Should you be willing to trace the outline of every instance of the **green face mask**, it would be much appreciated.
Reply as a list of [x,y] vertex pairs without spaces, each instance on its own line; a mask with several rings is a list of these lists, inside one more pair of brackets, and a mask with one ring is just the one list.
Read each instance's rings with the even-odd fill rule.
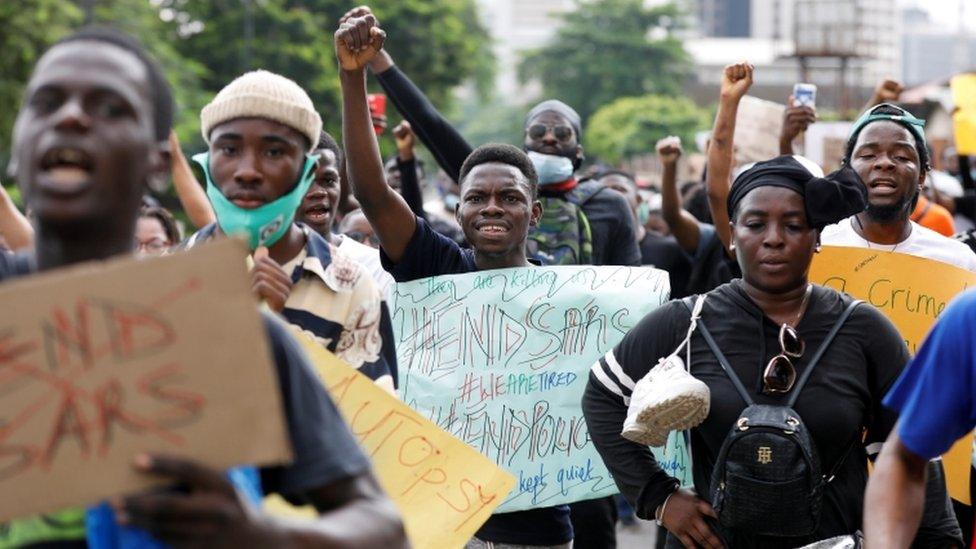
[[243,234],[248,238],[251,251],[261,246],[270,246],[277,242],[287,231],[293,223],[296,210],[314,179],[314,169],[319,156],[307,154],[300,179],[293,190],[273,201],[253,209],[246,209],[238,207],[224,196],[213,182],[209,167],[209,153],[200,153],[191,158],[203,168],[206,180],[206,193],[213,208],[220,228],[227,235]]

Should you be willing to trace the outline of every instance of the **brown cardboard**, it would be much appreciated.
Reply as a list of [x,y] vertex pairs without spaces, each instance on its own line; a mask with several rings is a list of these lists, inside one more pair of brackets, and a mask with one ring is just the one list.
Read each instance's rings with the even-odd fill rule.
[[786,109],[784,105],[760,99],[746,95],[741,100],[737,112],[734,139],[736,165],[752,162],[768,160],[779,156],[779,138],[782,127],[784,113]]
[[244,265],[246,250],[240,242],[226,239],[185,252],[149,260],[124,259],[88,264],[33,276],[0,285],[0,495],[0,520],[54,511],[145,488],[160,482],[135,472],[130,463],[139,452],[162,453],[195,459],[218,469],[240,464],[281,463],[291,458],[277,378]]

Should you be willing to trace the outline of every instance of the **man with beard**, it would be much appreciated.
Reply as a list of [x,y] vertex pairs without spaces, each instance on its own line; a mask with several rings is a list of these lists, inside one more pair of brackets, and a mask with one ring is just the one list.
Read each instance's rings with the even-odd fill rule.
[[930,168],[923,129],[925,121],[915,118],[910,112],[890,104],[881,104],[864,113],[855,123],[846,147],[845,161],[855,169],[866,187],[868,194],[868,206],[865,211],[824,229],[821,236],[823,245],[860,247],[905,253],[948,263],[976,273],[976,254],[964,244],[936,233],[911,221],[910,216],[914,209]]

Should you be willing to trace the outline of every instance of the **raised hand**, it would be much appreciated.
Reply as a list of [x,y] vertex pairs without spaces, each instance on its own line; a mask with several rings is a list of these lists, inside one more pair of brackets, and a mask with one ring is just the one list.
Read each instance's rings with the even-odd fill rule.
[[404,120],[393,129],[393,134],[400,159],[405,161],[413,158],[415,142],[415,135],[412,130],[410,123]]
[[873,93],[875,101],[873,102],[876,104],[899,101],[900,93],[904,90],[904,86],[899,82],[890,78],[886,78],[877,84]]
[[655,147],[659,158],[664,165],[671,165],[676,164],[683,152],[680,138],[676,136],[668,136],[658,141]]
[[729,65],[724,68],[721,86],[721,98],[741,99],[752,85],[754,66],[748,62],[743,62],[735,64]]
[[339,20],[338,22],[340,25],[344,23],[348,20],[352,18],[357,18],[364,17],[368,15],[373,15],[375,16],[368,5],[361,5],[347,11]]
[[363,70],[368,63],[382,50],[385,39],[385,32],[380,28],[374,15],[368,14],[361,17],[351,17],[342,22],[334,35],[336,53],[341,69],[345,71],[352,71]]

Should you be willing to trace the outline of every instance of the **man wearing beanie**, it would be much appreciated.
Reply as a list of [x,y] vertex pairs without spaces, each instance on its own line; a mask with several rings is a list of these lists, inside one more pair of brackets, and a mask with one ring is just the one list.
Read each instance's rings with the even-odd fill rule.
[[[243,466],[223,472],[182,456],[176,447],[171,455],[139,456],[125,473],[154,478],[160,487],[126,494],[88,510],[75,509],[7,522],[0,527],[0,547],[137,547],[149,549],[170,546],[229,547],[280,547],[300,545],[334,547],[402,547],[407,544],[401,521],[370,469],[370,464],[286,327],[269,313],[261,313],[294,457],[291,463],[263,467]],[[12,264],[0,263],[0,283],[87,262],[131,255],[136,251],[133,236],[144,193],[154,179],[168,177],[169,165],[165,155],[173,113],[172,95],[161,68],[134,38],[109,28],[86,27],[54,44],[35,65],[14,127],[11,170],[36,218],[37,237],[32,255],[18,256]],[[313,520],[293,521],[265,515],[254,500],[271,493],[312,504],[319,515]],[[83,440],[97,432],[107,436],[113,422],[107,415],[100,426],[94,422],[74,432]],[[62,492],[91,479],[66,479]],[[6,464],[18,450],[7,443]],[[69,161],[44,161],[57,155]],[[73,416],[84,424],[79,407]]]
[[280,75],[261,70],[243,74],[221,90],[201,112],[201,130],[210,150],[193,158],[205,171],[207,193],[218,221],[201,229],[186,242],[188,247],[223,233],[246,237],[253,252],[252,292],[272,309],[390,392],[395,390],[390,368],[380,354],[382,340],[380,332],[381,298],[368,272],[358,263],[345,256],[314,231],[294,222],[295,213],[315,176],[316,157],[309,154],[320,139],[322,122],[306,92],[296,83]]

